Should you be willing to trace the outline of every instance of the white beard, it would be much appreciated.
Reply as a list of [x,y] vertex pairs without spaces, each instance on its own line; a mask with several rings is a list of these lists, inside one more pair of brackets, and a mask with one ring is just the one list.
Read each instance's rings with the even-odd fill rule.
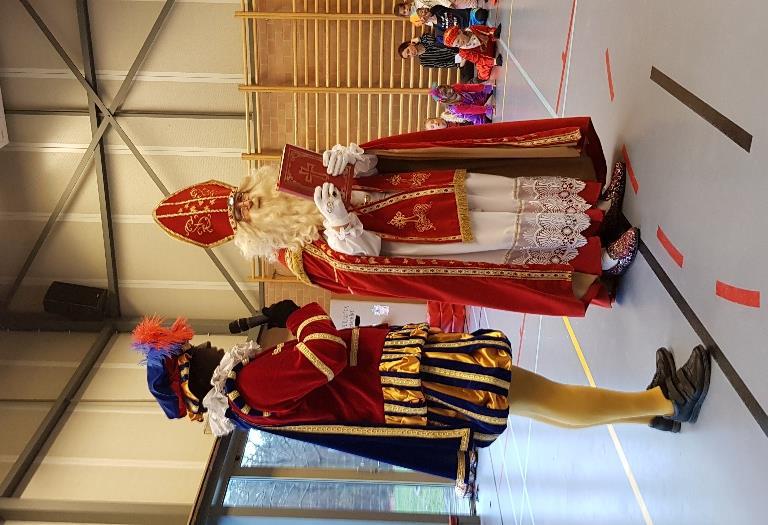
[[239,221],[234,241],[245,257],[264,257],[274,261],[277,251],[284,248],[297,249],[319,238],[322,221],[322,216],[317,210],[312,200],[298,198],[276,190],[278,172],[274,166],[265,166],[253,172],[251,176],[245,178],[239,189],[249,194],[255,203],[260,201],[260,205],[251,209],[249,222]]

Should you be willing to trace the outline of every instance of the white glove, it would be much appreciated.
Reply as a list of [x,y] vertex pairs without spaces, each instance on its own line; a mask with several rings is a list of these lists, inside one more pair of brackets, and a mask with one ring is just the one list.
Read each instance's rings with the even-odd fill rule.
[[335,145],[332,149],[324,151],[323,156],[323,164],[327,169],[327,174],[335,176],[340,175],[348,164],[354,164],[361,159],[365,151],[353,142],[347,148],[339,144]]
[[314,201],[316,206],[325,219],[326,226],[331,227],[339,227],[349,224],[349,215],[342,201],[340,191],[331,183],[327,182],[315,188]]

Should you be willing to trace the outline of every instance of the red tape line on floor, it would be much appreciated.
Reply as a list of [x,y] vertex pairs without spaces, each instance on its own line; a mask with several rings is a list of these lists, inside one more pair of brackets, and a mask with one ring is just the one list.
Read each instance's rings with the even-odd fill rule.
[[622,145],[622,155],[627,167],[627,173],[632,187],[635,193],[637,194],[639,190],[639,185],[634,173],[629,157],[626,147],[626,145]]
[[606,64],[607,76],[609,91],[610,99],[613,103],[615,97],[614,86],[612,76],[611,66],[610,59],[609,50],[610,49],[606,48],[605,53],[605,60]]
[[657,237],[661,244],[667,252],[677,265],[681,268],[683,267],[684,256],[672,243],[663,231],[660,226],[658,226],[657,233]]
[[759,308],[760,306],[760,291],[749,290],[733,286],[718,280],[716,282],[716,295],[722,298],[735,303],[750,307]]

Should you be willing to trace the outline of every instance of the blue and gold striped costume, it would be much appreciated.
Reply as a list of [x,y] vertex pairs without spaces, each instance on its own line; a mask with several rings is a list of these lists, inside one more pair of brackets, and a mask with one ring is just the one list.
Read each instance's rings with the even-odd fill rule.
[[426,323],[392,328],[387,335],[381,360],[380,370],[385,406],[386,424],[438,427],[458,427],[467,426],[471,427],[476,447],[487,446],[505,430],[508,413],[508,394],[512,366],[509,341],[502,332],[495,330],[479,330],[473,333],[430,333]]

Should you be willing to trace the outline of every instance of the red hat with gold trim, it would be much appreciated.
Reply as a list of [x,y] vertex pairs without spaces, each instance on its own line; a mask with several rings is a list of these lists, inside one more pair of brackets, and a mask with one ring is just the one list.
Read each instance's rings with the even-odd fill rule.
[[153,213],[154,220],[172,237],[206,248],[217,246],[233,238],[237,225],[234,215],[233,207],[236,188],[215,179],[181,189],[162,200]]
[[458,26],[452,26],[444,32],[443,37],[443,41],[446,46],[452,46],[461,30]]

